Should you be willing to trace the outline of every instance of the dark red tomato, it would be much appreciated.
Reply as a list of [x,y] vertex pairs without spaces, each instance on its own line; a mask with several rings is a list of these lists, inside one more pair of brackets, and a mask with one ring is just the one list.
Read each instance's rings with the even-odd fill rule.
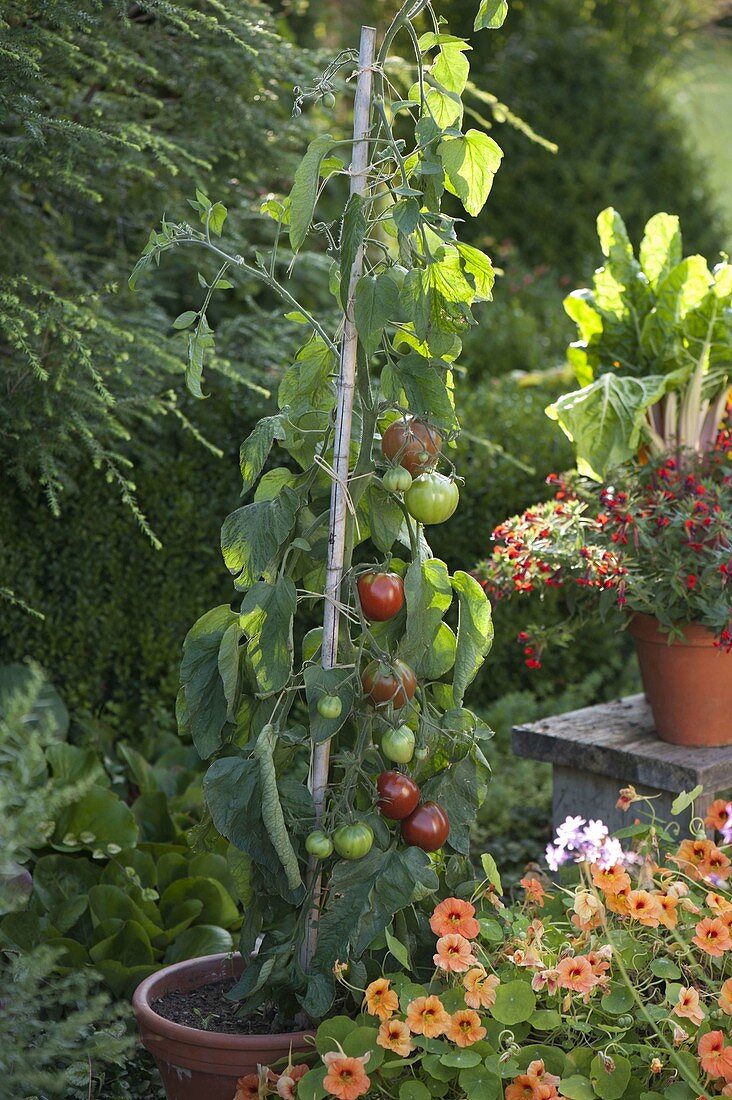
[[417,684],[416,676],[411,668],[398,658],[391,667],[376,660],[372,661],[362,673],[361,680],[364,693],[369,702],[376,706],[384,706],[391,702],[396,709],[406,705],[414,696]]
[[443,808],[436,802],[426,802],[415,809],[410,816],[402,821],[401,830],[401,836],[406,844],[418,847],[427,852],[432,852],[441,848],[447,840],[449,833],[449,823],[447,815]]
[[386,459],[407,469],[413,477],[434,467],[442,448],[442,438],[435,429],[414,418],[398,419],[388,426],[382,436],[382,451]]
[[393,770],[382,772],[377,779],[376,784],[380,797],[377,806],[383,816],[392,820],[402,820],[411,814],[419,804],[420,790],[416,783],[408,776]]
[[403,581],[397,574],[389,572],[370,572],[364,574],[358,579],[357,586],[360,603],[365,617],[371,621],[383,622],[393,618],[404,605],[405,598]]

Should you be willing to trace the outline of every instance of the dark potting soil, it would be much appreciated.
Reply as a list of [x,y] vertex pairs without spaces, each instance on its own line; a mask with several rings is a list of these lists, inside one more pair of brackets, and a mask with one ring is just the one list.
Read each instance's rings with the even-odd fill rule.
[[159,1016],[176,1023],[199,1030],[222,1033],[247,1035],[280,1034],[299,1029],[296,1023],[283,1021],[275,1006],[268,1006],[261,1014],[245,1017],[238,1016],[239,1004],[228,1000],[225,995],[231,988],[231,980],[212,982],[190,991],[171,991],[151,1003],[151,1007]]

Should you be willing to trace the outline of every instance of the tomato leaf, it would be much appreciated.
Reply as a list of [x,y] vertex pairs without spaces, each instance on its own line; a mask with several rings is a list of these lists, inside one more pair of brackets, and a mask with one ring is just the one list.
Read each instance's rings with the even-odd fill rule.
[[190,732],[199,755],[204,759],[212,755],[228,738],[222,734],[227,721],[227,700],[218,665],[219,652],[223,638],[228,628],[237,622],[237,616],[228,605],[219,605],[203,615],[189,630],[184,641],[180,670],[182,711],[180,725]]
[[452,585],[458,596],[459,608],[457,639],[457,647],[453,685],[453,693],[456,706],[461,706],[467,686],[471,683],[489,652],[493,641],[493,626],[490,604],[484,591],[478,582],[471,576],[463,571],[458,571],[452,578]]
[[474,30],[478,31],[482,29],[498,29],[503,25],[508,13],[508,5],[507,0],[481,0],[480,6],[474,22]]
[[466,211],[473,216],[477,216],[486,202],[503,155],[501,148],[491,137],[481,131],[470,129],[461,137],[445,137],[438,148],[438,154],[445,170],[447,190],[459,197]]
[[407,615],[407,627],[399,648],[399,656],[411,666],[419,676],[424,674],[422,667],[434,644],[440,624],[452,601],[452,589],[447,567],[440,559],[432,558],[422,561],[412,562],[407,570],[404,581]]
[[293,619],[297,601],[296,589],[291,577],[280,576],[274,584],[259,582],[253,586],[245,596],[241,606],[240,626],[248,638],[247,653],[256,680],[258,693],[262,695],[268,695],[282,690],[286,685],[292,672],[293,652]]
[[341,233],[340,250],[340,304],[345,310],[349,297],[349,288],[353,264],[357,254],[362,245],[366,229],[366,219],[364,209],[364,198],[355,192],[348,199],[344,213]]
[[395,283],[387,273],[376,276],[364,276],[358,281],[355,294],[354,317],[359,337],[367,355],[372,355],[379,347],[384,328],[389,321],[397,316],[400,308],[399,291]]
[[293,529],[300,499],[293,490],[286,486],[274,500],[255,502],[238,509],[227,517],[221,529],[221,546],[225,564],[236,577],[235,585],[239,589],[247,589],[264,573],[274,560]]
[[240,468],[243,482],[242,495],[246,494],[254,484],[262,471],[275,439],[281,440],[285,437],[280,414],[262,418],[247,438],[241,445],[239,457]]
[[300,249],[307,235],[314,212],[320,175],[320,166],[324,156],[334,144],[333,136],[326,134],[315,138],[309,145],[306,153],[296,171],[290,197],[290,221],[289,234],[291,247],[295,253]]

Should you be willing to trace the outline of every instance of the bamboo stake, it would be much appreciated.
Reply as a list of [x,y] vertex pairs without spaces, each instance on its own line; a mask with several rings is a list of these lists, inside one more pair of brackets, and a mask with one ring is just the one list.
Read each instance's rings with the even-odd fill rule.
[[[355,290],[363,268],[363,245],[356,254],[351,271],[340,353],[340,364],[337,392],[329,540],[326,572],[322,656],[323,668],[330,669],[337,663],[340,620],[339,604],[343,571],[348,502],[348,475],[353,406],[355,393],[358,338],[353,316]],[[350,175],[350,194],[366,195],[369,163],[369,137],[376,29],[365,25],[361,30],[358,74],[354,102],[353,147]],[[317,860],[311,857],[307,881],[312,890],[312,902],[305,931],[301,961],[306,972],[317,946],[317,924],[320,906],[321,885]],[[314,800],[316,823],[322,819],[329,775],[330,742],[314,746],[311,762],[310,787]]]

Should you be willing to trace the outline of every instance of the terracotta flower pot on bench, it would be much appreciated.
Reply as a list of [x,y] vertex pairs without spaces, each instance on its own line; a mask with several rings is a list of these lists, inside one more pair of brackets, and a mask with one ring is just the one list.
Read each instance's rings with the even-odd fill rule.
[[653,714],[658,736],[671,743],[693,746],[719,746],[732,743],[732,655],[715,646],[713,634],[704,627],[692,624],[684,629],[684,641],[668,642],[668,636],[660,631],[657,619],[643,614],[635,614],[630,625],[637,649],[644,689]]
[[232,985],[242,972],[243,963],[240,955],[217,954],[171,965],[146,978],[135,991],[133,1005],[143,1044],[155,1057],[169,1100],[234,1100],[237,1079],[256,1072],[258,1064],[271,1065],[295,1053],[307,1051],[309,1032],[255,1035],[230,1034],[188,1027],[159,1016],[152,1006],[155,1001],[169,992],[191,992],[211,983],[231,979]]

